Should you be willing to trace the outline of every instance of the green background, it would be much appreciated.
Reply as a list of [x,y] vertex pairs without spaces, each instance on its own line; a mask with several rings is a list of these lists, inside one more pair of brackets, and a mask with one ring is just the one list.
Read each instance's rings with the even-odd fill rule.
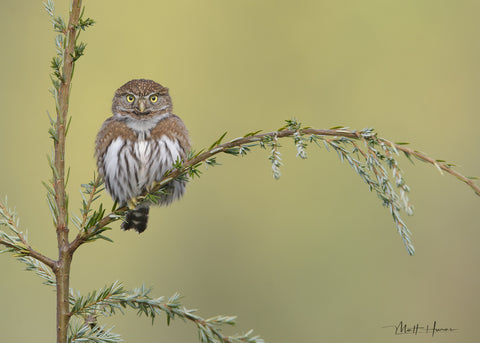
[[[116,243],[100,242],[83,246],[74,257],[71,286],[84,293],[121,279],[129,289],[143,284],[154,287],[153,295],[185,294],[184,304],[206,317],[218,314],[239,315],[238,325],[226,333],[242,332],[252,328],[268,342],[432,342],[430,335],[395,336],[392,329],[381,328],[401,321],[460,329],[456,333],[435,335],[434,342],[479,342],[479,197],[452,176],[441,176],[434,167],[400,158],[417,212],[407,219],[418,254],[408,257],[387,210],[347,164],[341,164],[335,153],[311,147],[308,161],[297,160],[291,143],[284,140],[282,178],[274,181],[265,151],[257,151],[244,158],[221,156],[222,166],[207,170],[202,178],[191,183],[183,200],[168,208],[153,208],[146,233],[120,232],[118,222],[108,234]],[[209,145],[225,131],[231,139],[253,130],[275,130],[294,115],[303,123],[320,129],[340,125],[358,129],[375,126],[380,135],[394,141],[410,141],[412,147],[453,163],[466,175],[480,175],[479,149],[479,20],[480,2],[431,0],[297,1],[141,1],[85,1],[86,13],[98,23],[81,36],[87,43],[86,55],[77,63],[72,90],[70,113],[73,118],[67,145],[67,163],[70,167],[70,211],[79,213],[79,185],[91,180],[95,167],[93,153],[95,136],[102,122],[108,117],[114,90],[132,78],[151,78],[170,88],[175,112],[187,123],[196,150]],[[46,111],[55,111],[49,92],[49,62],[55,51],[53,33],[41,1],[1,1],[0,22],[1,70],[0,93],[0,192],[20,214],[22,230],[28,230],[30,242],[50,256],[56,257],[56,238],[41,181],[50,178],[45,156],[51,152]],[[0,342],[53,342],[55,333],[55,294],[8,255],[0,255]],[[196,342],[194,325],[177,320],[168,328],[163,317],[155,325],[130,313],[103,320],[128,342]],[[57,1],[57,13],[66,14],[68,1]],[[105,194],[102,202],[111,207],[111,198]]]

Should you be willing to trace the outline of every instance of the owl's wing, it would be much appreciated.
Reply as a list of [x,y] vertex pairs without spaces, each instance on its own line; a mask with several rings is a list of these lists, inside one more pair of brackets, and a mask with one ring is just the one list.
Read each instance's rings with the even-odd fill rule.
[[134,134],[131,129],[127,127],[123,122],[117,121],[114,117],[110,117],[104,122],[97,135],[96,142],[95,156],[97,161],[97,167],[100,174],[103,178],[105,175],[105,156],[108,149],[114,141],[118,138],[124,141],[130,140],[134,141],[136,138]]
[[187,155],[191,148],[190,140],[188,135],[188,131],[182,120],[178,116],[171,114],[166,118],[162,120],[152,129],[151,134],[152,138],[158,141],[166,138],[168,140],[178,146],[179,154],[182,159],[185,159]]

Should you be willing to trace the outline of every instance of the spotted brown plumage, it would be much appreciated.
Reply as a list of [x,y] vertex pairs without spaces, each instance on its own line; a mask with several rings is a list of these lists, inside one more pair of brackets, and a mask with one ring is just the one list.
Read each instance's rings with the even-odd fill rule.
[[[129,81],[115,92],[112,107],[113,116],[104,122],[97,136],[95,153],[99,172],[105,181],[106,189],[121,206],[129,205],[130,209],[127,213],[124,221],[121,226],[124,230],[134,229],[138,232],[143,232],[146,228],[150,203],[137,205],[133,199],[145,191],[156,182],[161,180],[166,172],[172,168],[174,162],[178,159],[185,159],[186,155],[190,149],[190,143],[187,130],[182,120],[172,113],[172,104],[167,88],[153,81],[140,79]],[[166,193],[157,198],[159,205],[167,205],[182,196],[186,185],[184,181],[173,181],[167,184]]]

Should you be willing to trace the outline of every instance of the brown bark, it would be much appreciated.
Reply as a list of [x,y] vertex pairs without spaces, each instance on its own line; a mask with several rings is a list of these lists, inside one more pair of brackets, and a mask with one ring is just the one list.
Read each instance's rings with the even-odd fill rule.
[[81,0],[73,0],[66,35],[67,43],[64,54],[64,62],[62,75],[63,79],[58,92],[57,121],[57,135],[58,139],[55,143],[55,163],[54,184],[58,213],[57,224],[58,260],[55,264],[54,268],[57,284],[56,288],[57,294],[57,343],[66,343],[67,339],[68,322],[70,318],[69,311],[69,281],[70,269],[72,258],[72,253],[69,248],[68,233],[68,221],[65,184],[65,146],[67,118],[70,90],[74,67],[74,56],[78,23],[81,11]]

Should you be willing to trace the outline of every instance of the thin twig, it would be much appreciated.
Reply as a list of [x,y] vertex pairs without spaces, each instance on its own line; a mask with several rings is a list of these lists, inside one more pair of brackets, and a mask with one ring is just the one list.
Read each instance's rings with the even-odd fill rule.
[[88,214],[91,208],[91,206],[95,197],[95,194],[101,181],[101,177],[99,176],[98,175],[94,182],[88,199],[86,208],[84,210],[82,221],[80,228],[84,229],[88,219]]
[[25,238],[20,231],[15,222],[13,218],[8,210],[2,202],[0,202],[0,209],[3,211],[4,215],[7,219],[8,223],[13,228],[12,232],[13,231],[23,244],[25,248],[20,251],[17,246],[13,245],[10,243],[0,239],[0,245],[7,246],[17,251],[22,255],[30,256],[42,262],[51,268],[53,268],[55,261],[37,251],[31,247]]
[[93,227],[88,230],[84,230],[88,219],[88,214],[91,208],[93,202],[95,198],[95,194],[98,188],[98,186],[102,180],[101,176],[97,176],[93,184],[89,197],[85,211],[83,215],[82,222],[80,227],[81,231],[77,235],[74,240],[70,243],[69,248],[70,253],[73,254],[80,245],[87,241],[90,234],[92,230],[98,226]]
[[454,176],[460,180],[464,182],[470,187],[471,187],[478,196],[480,196],[480,187],[476,184],[470,179],[455,170],[451,167],[444,163],[439,162],[433,159],[418,151],[409,148],[405,146],[394,143],[382,138],[377,139],[383,142],[388,145],[409,155],[412,155],[424,162],[430,163],[438,169],[442,170]]

